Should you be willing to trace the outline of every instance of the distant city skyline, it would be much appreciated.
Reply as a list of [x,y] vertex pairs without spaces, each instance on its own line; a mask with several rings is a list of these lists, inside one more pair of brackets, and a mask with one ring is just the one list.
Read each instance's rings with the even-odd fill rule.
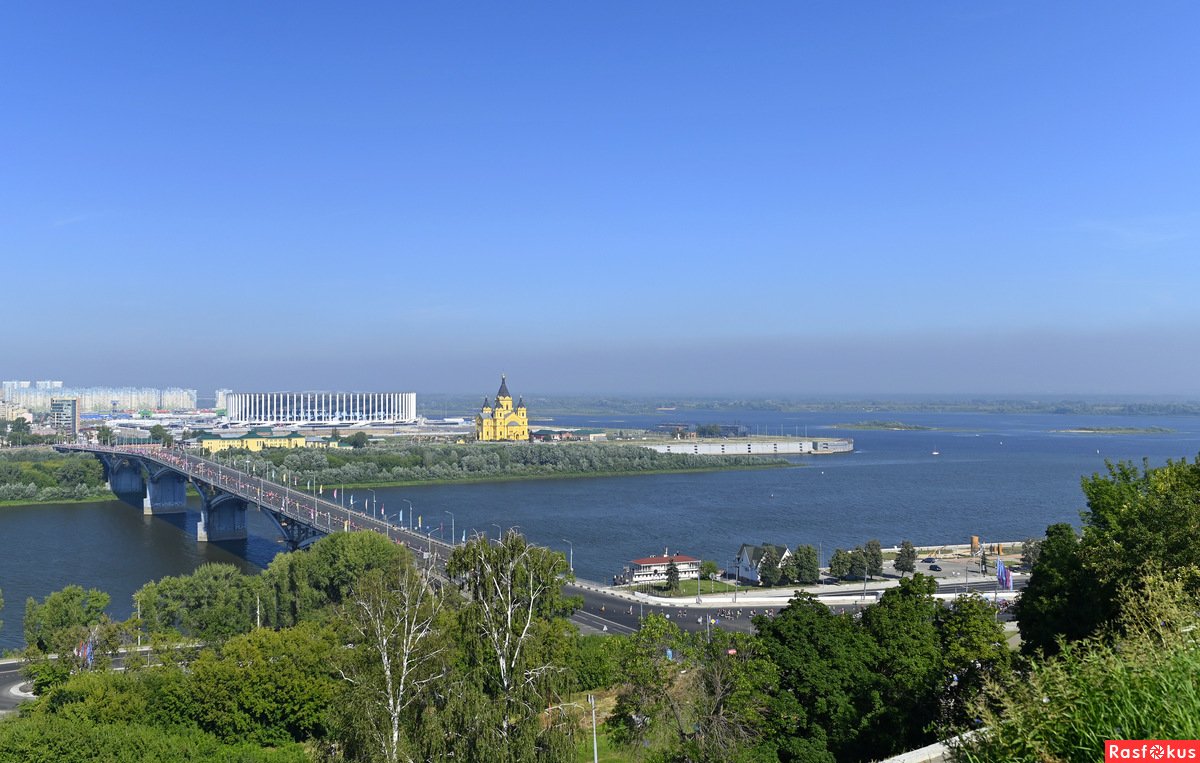
[[1169,1],[1136,7],[1068,2],[1045,5],[636,4],[443,7],[369,2],[345,9],[280,3],[9,7],[0,26],[0,62],[5,68],[0,234],[4,266],[3,376],[103,385],[258,390],[393,390],[488,395],[502,371],[528,394],[637,395],[1200,395],[1200,138],[1200,59],[1193,50],[1200,5]]

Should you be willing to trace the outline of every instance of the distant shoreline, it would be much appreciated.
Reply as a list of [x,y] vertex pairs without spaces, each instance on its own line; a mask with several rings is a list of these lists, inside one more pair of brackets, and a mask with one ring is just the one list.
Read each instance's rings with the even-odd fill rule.
[[1143,428],[1135,427],[1074,427],[1076,428],[1049,430],[1053,433],[1074,434],[1129,434],[1133,435],[1150,434],[1164,434],[1175,433],[1174,429],[1163,427],[1147,427]]

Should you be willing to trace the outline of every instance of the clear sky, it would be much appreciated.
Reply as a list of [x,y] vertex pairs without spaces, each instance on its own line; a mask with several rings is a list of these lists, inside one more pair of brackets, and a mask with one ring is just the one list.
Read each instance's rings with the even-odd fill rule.
[[0,7],[0,378],[61,378],[70,383],[274,389],[342,388],[492,393],[503,370],[515,392],[816,395],[832,393],[1169,394],[1200,397],[1200,5],[1193,3],[690,2],[423,3],[205,2],[7,3]]

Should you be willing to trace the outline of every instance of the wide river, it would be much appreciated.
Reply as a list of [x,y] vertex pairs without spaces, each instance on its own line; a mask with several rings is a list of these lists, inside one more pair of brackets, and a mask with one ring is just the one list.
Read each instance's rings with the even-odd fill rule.
[[[730,565],[741,543],[813,544],[821,548],[825,560],[834,547],[850,547],[876,537],[887,547],[908,538],[918,544],[965,543],[974,534],[989,542],[1018,540],[1042,533],[1050,522],[1078,522],[1084,505],[1079,478],[1105,469],[1104,460],[1148,460],[1154,465],[1200,454],[1200,417],[1178,417],[901,413],[883,411],[795,414],[764,412],[715,413],[683,410],[654,416],[603,417],[557,416],[553,425],[646,428],[662,421],[742,423],[756,433],[854,437],[854,454],[797,457],[793,466],[778,469],[375,489],[378,510],[394,516],[411,501],[422,524],[449,539],[452,519],[457,535],[517,526],[533,540],[566,552],[572,548],[577,576],[606,582],[632,559],[669,549]],[[242,543],[196,544],[194,514],[151,519],[123,502],[0,508],[0,589],[7,605],[0,612],[0,650],[21,646],[23,603],[72,583],[103,589],[114,597],[110,611],[118,619],[130,615],[130,595],[147,580],[185,573],[208,561],[230,562],[249,569],[265,566],[281,548],[269,520],[253,511],[248,520],[252,538]],[[881,420],[936,427],[936,431],[870,431],[837,429],[836,423]],[[1081,427],[1153,427],[1173,429],[1165,434],[1070,434],[1057,431]],[[371,498],[369,490],[355,489],[356,503]]]

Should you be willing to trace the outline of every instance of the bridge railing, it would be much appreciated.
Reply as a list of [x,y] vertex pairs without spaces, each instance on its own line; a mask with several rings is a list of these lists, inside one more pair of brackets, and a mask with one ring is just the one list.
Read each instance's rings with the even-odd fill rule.
[[191,453],[158,445],[105,446],[100,445],[61,445],[58,449],[130,455],[155,462],[243,499],[325,532],[357,530],[371,530],[383,534],[390,539],[428,553],[436,550],[441,558],[447,558],[454,545],[428,535],[411,531],[377,516],[349,508],[285,484],[272,481],[263,476],[254,475]]

